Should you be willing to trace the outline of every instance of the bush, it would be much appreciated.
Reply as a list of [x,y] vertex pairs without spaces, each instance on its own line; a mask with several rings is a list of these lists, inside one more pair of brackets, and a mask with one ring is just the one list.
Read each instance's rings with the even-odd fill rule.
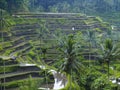
[[112,82],[108,79],[107,75],[102,75],[102,76],[97,78],[93,83],[91,86],[91,90],[115,90],[116,87],[117,89],[117,85],[116,84],[112,84]]
[[38,86],[39,87],[38,85],[40,84],[40,81],[32,79],[31,75],[30,78],[21,84],[19,88],[21,90],[38,90]]

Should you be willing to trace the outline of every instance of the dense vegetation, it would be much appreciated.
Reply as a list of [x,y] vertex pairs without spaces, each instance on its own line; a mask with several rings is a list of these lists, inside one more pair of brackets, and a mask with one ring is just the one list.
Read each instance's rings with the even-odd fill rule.
[[[120,56],[120,45],[119,41],[120,37],[119,34],[120,34],[118,26],[120,22],[119,17],[120,4],[120,0],[59,0],[0,0],[0,19],[1,17],[0,26],[0,89],[8,89],[32,90],[36,90],[40,87],[46,87],[52,88],[54,83],[53,76],[49,71],[53,69],[65,75],[68,82],[66,86],[62,90],[120,90],[120,60],[119,62]],[[35,64],[35,66],[21,67],[21,63],[24,64]],[[42,65],[46,67],[45,69],[39,67]],[[54,13],[45,13],[43,12],[56,12]],[[100,15],[103,19],[103,20],[99,17]],[[92,14],[94,16],[88,16]],[[104,22],[104,20],[107,21],[109,22]]]
[[119,21],[120,15],[119,10],[120,12],[120,0],[93,0],[95,1],[91,0],[64,0],[66,1],[62,0],[51,0],[53,1],[49,0],[1,0],[0,3],[0,8],[4,10],[5,10],[10,13],[14,13],[23,12],[23,13],[28,12],[33,12],[37,13],[46,12],[54,12],[58,13],[60,12],[64,13],[62,12],[73,13],[83,13],[88,15],[92,15],[93,17],[93,15],[102,17],[105,20],[113,24],[118,25],[119,25]]
[[[21,1],[17,0],[1,0],[0,3],[1,8],[11,12],[11,11],[13,12],[18,11],[25,10],[28,8],[30,10],[50,12],[75,12],[75,13],[79,12],[94,13],[92,12],[97,13],[95,12],[99,13],[114,12],[116,12],[120,10],[119,4],[120,6],[120,0],[109,0],[111,1],[105,0],[93,0],[95,1],[91,0],[65,0],[67,1],[61,0],[51,0],[53,1],[49,0],[19,0]],[[17,7],[17,10],[16,9]]]
[[[95,12],[101,13],[110,12],[115,12],[120,10],[119,4],[120,6],[120,0],[109,0],[111,1],[105,0],[93,0],[95,1],[91,0],[65,0],[67,1],[61,0],[62,1],[58,0],[51,0],[53,1],[47,0],[32,0],[30,1],[34,1],[30,4],[34,3],[35,7],[33,8],[38,8],[42,7],[44,11],[48,11],[49,13],[49,11],[58,12],[79,12],[83,11],[81,12],[85,11],[87,13],[88,11],[88,13],[92,12],[90,13]],[[39,6],[41,7],[38,7]]]

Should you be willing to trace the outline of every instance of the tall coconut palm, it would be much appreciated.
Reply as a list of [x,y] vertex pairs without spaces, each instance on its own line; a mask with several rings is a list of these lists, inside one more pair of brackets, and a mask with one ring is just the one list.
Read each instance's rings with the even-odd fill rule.
[[120,55],[120,49],[116,43],[115,45],[111,39],[106,39],[104,43],[102,45],[101,43],[100,53],[99,51],[100,56],[99,54],[99,58],[101,62],[102,63],[106,63],[108,68],[108,79],[109,77],[109,68],[111,61],[118,59]]
[[59,50],[61,54],[61,56],[62,62],[60,68],[59,66],[59,70],[62,72],[65,72],[66,74],[69,78],[69,82],[71,82],[72,84],[73,80],[73,76],[72,78],[73,73],[76,73],[81,72],[79,71],[83,69],[83,65],[82,64],[78,58],[78,53],[75,51],[79,49],[76,45],[75,38],[74,40],[74,35],[72,34],[67,37],[63,39],[65,40],[61,40],[60,43]]
[[62,64],[60,69],[63,71],[67,72],[66,73],[71,75],[71,70],[75,70],[79,71],[81,65],[82,65],[78,59],[77,56],[78,56],[76,50],[77,46],[76,48],[75,42],[76,43],[74,39],[74,36],[73,35],[69,35],[68,38],[67,37],[65,41],[63,41],[62,45],[59,49],[59,50],[62,54],[62,57],[64,61],[64,63]]

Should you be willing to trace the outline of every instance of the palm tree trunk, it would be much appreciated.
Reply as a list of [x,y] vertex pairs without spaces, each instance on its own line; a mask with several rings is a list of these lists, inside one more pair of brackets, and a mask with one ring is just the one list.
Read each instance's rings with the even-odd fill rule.
[[72,90],[72,68],[71,70],[70,81],[70,90]]
[[109,78],[109,61],[107,62],[108,66],[108,80]]
[[[5,74],[5,61],[3,61],[4,67],[4,75],[5,77],[6,72]],[[5,78],[4,76],[4,88],[3,90],[5,90],[5,80],[6,82]]]
[[46,86],[48,89],[48,84],[47,77],[47,73],[45,69],[45,78]]
[[90,64],[91,58],[91,39],[89,42],[89,67],[91,66],[91,62]]

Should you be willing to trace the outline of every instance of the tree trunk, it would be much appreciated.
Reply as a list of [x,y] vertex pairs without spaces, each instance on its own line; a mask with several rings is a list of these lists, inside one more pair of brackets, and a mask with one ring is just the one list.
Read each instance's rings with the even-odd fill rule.
[[109,61],[107,61],[108,67],[108,80],[109,78]]

